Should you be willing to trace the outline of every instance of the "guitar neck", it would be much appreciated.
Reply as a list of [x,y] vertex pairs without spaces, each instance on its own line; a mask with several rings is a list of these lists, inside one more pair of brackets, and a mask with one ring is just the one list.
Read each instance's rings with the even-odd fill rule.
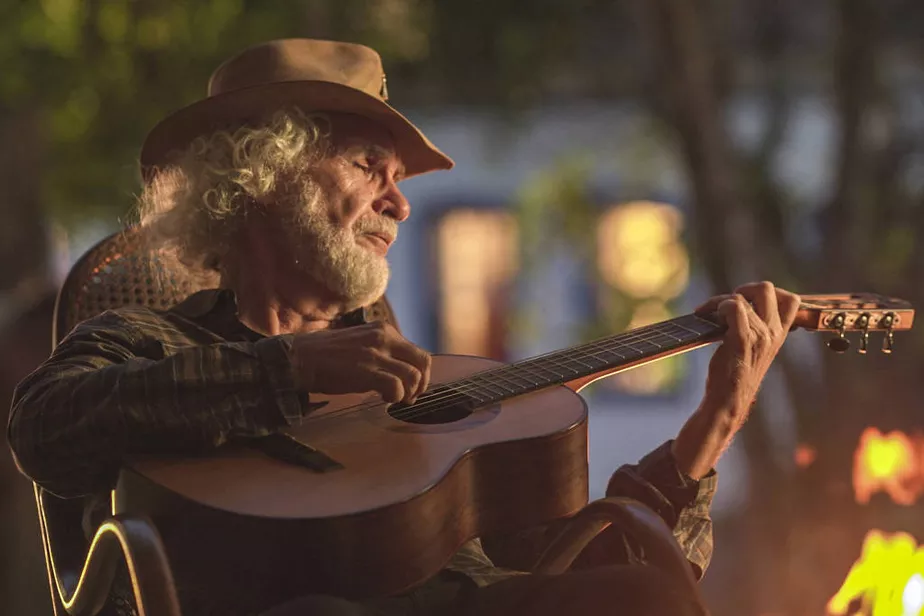
[[606,376],[706,345],[719,339],[726,328],[702,316],[690,314],[622,333],[485,371],[447,385],[452,389],[458,389],[482,403],[496,402],[550,386],[564,384],[577,391],[592,382]]
[[[690,314],[587,343],[480,372],[452,383],[446,383],[442,389],[453,390],[455,396],[472,400],[480,404],[497,402],[551,386],[563,384],[577,391],[599,378],[706,345],[719,339],[726,327],[705,316]],[[914,319],[914,309],[907,301],[868,293],[804,295],[793,325],[809,330],[836,333],[838,337],[828,343],[835,352],[843,352],[850,345],[846,340],[846,332],[855,332],[861,335],[860,353],[866,353],[870,333],[877,331],[884,334],[882,352],[891,353],[893,331],[910,330]],[[446,395],[444,390],[437,397]]]

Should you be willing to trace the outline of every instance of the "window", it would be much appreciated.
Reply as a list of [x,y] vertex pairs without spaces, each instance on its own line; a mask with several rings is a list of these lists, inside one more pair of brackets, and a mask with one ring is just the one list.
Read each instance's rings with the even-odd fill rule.
[[[597,249],[597,267],[604,286],[601,300],[604,316],[615,329],[631,329],[671,318],[670,301],[676,298],[686,289],[689,278],[689,257],[681,238],[683,223],[681,212],[669,204],[646,201],[635,201],[611,207],[602,216],[598,226]],[[686,358],[681,355],[623,373],[602,381],[602,386],[633,394],[648,394],[667,393],[675,387],[683,373]]]
[[516,225],[512,215],[494,210],[455,209],[443,216],[436,227],[437,279],[439,298],[439,347],[441,353],[473,355],[502,360],[507,357],[509,337],[508,326],[508,306],[512,291],[511,284],[517,269],[518,242]]

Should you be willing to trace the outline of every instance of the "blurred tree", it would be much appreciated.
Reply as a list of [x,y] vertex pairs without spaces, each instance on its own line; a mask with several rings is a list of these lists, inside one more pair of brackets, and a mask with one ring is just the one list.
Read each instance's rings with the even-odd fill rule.
[[[655,132],[681,152],[695,206],[691,238],[697,263],[716,289],[727,289],[748,278],[765,277],[801,291],[871,290],[905,296],[921,305],[920,280],[924,262],[921,168],[922,144],[920,109],[907,104],[922,92],[920,65],[924,4],[913,0],[763,1],[599,0],[338,0],[1,0],[0,11],[0,212],[7,224],[0,230],[0,294],[27,299],[47,273],[44,216],[70,227],[91,216],[124,217],[139,186],[135,161],[144,134],[167,113],[202,96],[209,73],[224,59],[248,44],[289,35],[331,38],[369,43],[384,55],[394,103],[399,106],[473,105],[517,118],[516,112],[537,104],[586,99],[631,101],[650,109]],[[782,464],[758,412],[743,435],[756,487],[748,513],[750,533],[747,584],[728,589],[730,613],[818,614],[855,557],[871,513],[852,507],[847,479],[851,451],[874,409],[881,429],[911,425],[924,385],[918,375],[924,340],[919,327],[916,335],[899,338],[899,355],[853,361],[825,356],[822,388],[808,378],[805,358],[786,354],[779,363],[796,416],[797,439],[818,448],[817,462],[804,472]],[[833,189],[823,201],[792,192],[778,175],[779,156],[789,134],[794,107],[808,94],[822,98],[836,110],[838,138]],[[584,249],[596,206],[574,186],[583,171],[566,167],[558,207],[572,241]],[[730,106],[746,94],[761,102],[764,120],[758,145],[744,149],[731,143],[726,119]],[[806,521],[820,517],[842,525],[827,535]],[[646,198],[642,187],[628,190],[627,198]],[[524,215],[543,216],[549,212],[536,206]],[[22,280],[39,280],[12,293]],[[47,332],[35,344],[47,345]]]
[[31,166],[39,184],[35,202],[65,225],[93,214],[123,215],[138,185],[136,154],[146,132],[166,114],[204,95],[208,76],[220,62],[247,45],[272,38],[303,36],[359,41],[375,47],[384,56],[394,101],[400,106],[450,103],[499,107],[528,106],[554,95],[606,95],[618,89],[620,71],[593,61],[593,46],[604,42],[598,16],[612,12],[602,0],[520,2],[513,0],[437,3],[432,0],[361,0],[287,2],[260,0],[41,0],[37,2],[7,0],[0,7],[0,60],[6,68],[0,78],[0,116],[19,124],[14,113],[26,114],[35,124],[29,137],[16,140],[43,153]]
[[[620,87],[618,71],[593,61],[611,31],[602,29],[596,17],[610,10],[602,0],[572,2],[504,0],[438,3],[434,0],[57,0],[0,0],[0,187],[0,213],[5,223],[0,229],[0,317],[14,326],[18,346],[39,351],[38,357],[16,354],[17,368],[5,390],[10,398],[12,383],[36,365],[50,340],[50,319],[26,319],[25,313],[38,302],[47,307],[50,294],[47,219],[71,229],[92,218],[108,221],[126,217],[138,188],[137,153],[146,132],[168,113],[205,95],[208,76],[220,62],[247,45],[273,38],[302,36],[363,42],[381,51],[387,67],[393,100],[399,107],[448,104],[477,105],[498,110],[522,108],[556,94],[564,97],[588,92],[601,96]],[[8,542],[0,568],[0,592],[5,607],[22,616],[48,613],[47,592],[39,572],[41,549],[27,485],[8,463],[0,466],[0,487],[6,503],[0,521],[6,529],[21,531],[22,542]]]
[[[922,11],[910,3],[845,0],[808,6],[796,2],[748,3],[749,51],[736,58],[728,53],[728,42],[744,38],[730,26],[743,24],[741,4],[718,1],[695,5],[677,0],[638,0],[635,17],[649,49],[647,93],[652,107],[671,129],[684,156],[696,209],[695,250],[715,289],[728,289],[746,279],[769,279],[803,292],[873,291],[905,297],[921,306],[921,262],[915,240],[923,231],[921,183],[913,180],[924,150],[922,127],[907,107],[908,96],[921,98],[921,80],[902,79],[902,63],[922,50],[904,37],[909,23],[922,24]],[[797,616],[822,613],[831,588],[838,588],[852,553],[872,523],[922,535],[924,526],[898,507],[857,508],[848,484],[852,456],[864,426],[910,428],[921,425],[917,408],[922,392],[918,371],[924,352],[920,330],[902,339],[899,357],[871,355],[861,361],[823,354],[822,388],[807,381],[813,358],[785,353],[778,362],[795,414],[796,442],[809,443],[817,452],[817,462],[804,471],[779,461],[765,420],[757,409],[742,434],[755,484],[748,507],[750,571],[738,609],[751,614],[774,612]],[[833,108],[837,133],[832,191],[822,204],[796,196],[779,178],[777,165],[793,108],[804,95],[817,96]],[[764,103],[763,134],[756,148],[732,148],[725,119],[733,96],[745,91]],[[827,520],[829,532],[819,532],[818,520]],[[806,243],[806,228],[821,241]],[[834,23],[834,29],[810,27],[814,24]]]

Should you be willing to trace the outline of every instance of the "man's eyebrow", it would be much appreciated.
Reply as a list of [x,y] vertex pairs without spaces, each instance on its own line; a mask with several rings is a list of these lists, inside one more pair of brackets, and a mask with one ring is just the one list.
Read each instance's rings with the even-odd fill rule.
[[393,157],[397,159],[399,164],[396,175],[400,178],[405,174],[405,166],[394,150],[374,144],[358,144],[348,149],[348,153],[358,151],[368,155],[382,159],[392,158]]

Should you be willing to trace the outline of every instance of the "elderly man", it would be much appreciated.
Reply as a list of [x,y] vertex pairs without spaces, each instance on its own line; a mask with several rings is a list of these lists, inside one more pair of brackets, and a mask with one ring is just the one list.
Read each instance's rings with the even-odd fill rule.
[[[377,391],[387,401],[413,402],[429,385],[430,355],[406,340],[389,324],[363,322],[363,310],[383,296],[389,276],[386,254],[412,209],[397,184],[404,178],[452,166],[452,161],[428,141],[417,128],[386,103],[385,79],[377,53],[358,45],[298,39],[275,41],[248,49],[219,67],[209,85],[210,96],[166,118],[148,136],[141,154],[146,183],[139,205],[141,224],[190,271],[215,282],[216,290],[199,292],[167,313],[137,308],[108,312],[79,325],[16,391],[8,435],[21,469],[39,484],[59,495],[88,497],[89,514],[99,513],[123,461],[136,454],[201,452],[235,439],[266,435],[296,423],[311,410],[311,395]],[[630,495],[651,504],[668,522],[698,575],[706,569],[713,548],[708,510],[716,484],[714,465],[748,415],[750,405],[796,314],[798,297],[762,282],[710,300],[702,309],[717,311],[729,328],[711,363],[704,399],[677,435],[636,464],[623,466],[613,474],[607,493]],[[401,596],[358,602],[327,596],[269,598],[238,589],[233,603],[216,596],[202,597],[180,579],[185,609],[191,614],[376,614],[681,614],[692,613],[689,599],[630,549],[623,564],[591,567],[559,576],[535,576],[495,566],[479,540],[471,540],[432,580]]]

